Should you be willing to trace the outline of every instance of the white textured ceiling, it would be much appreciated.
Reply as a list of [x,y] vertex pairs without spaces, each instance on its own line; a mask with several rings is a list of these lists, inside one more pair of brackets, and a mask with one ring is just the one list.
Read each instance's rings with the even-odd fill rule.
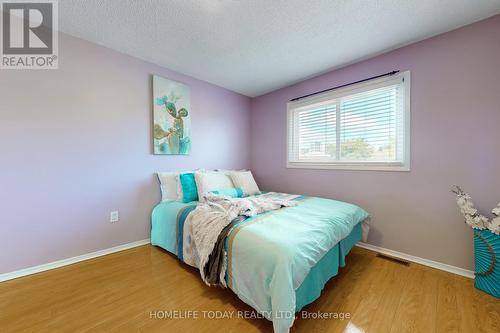
[[500,0],[263,0],[59,0],[60,30],[64,32],[209,82],[252,97],[280,88],[331,69],[339,67],[500,13]]

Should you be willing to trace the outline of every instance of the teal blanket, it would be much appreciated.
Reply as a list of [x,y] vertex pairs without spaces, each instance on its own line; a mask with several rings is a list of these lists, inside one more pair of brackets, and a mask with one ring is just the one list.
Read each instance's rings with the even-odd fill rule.
[[159,246],[177,256],[179,243],[177,242],[178,234],[184,230],[178,228],[178,221],[182,214],[187,208],[196,207],[197,203],[196,201],[188,203],[183,203],[179,201],[169,201],[167,202],[162,202],[153,209],[152,216],[151,243],[154,245]]
[[[351,204],[327,199],[311,197],[304,197],[298,206],[272,211],[247,219],[233,228],[226,240],[226,245],[228,262],[227,281],[230,288],[244,301],[272,321],[276,333],[287,332],[293,323],[295,312],[318,297],[325,282],[337,273],[338,267],[344,265],[344,257],[350,249],[361,237],[361,222],[369,216],[363,209]],[[152,244],[161,246],[182,258],[179,233],[182,232],[182,222],[193,205],[174,202],[167,205],[167,209],[154,208],[153,215]]]

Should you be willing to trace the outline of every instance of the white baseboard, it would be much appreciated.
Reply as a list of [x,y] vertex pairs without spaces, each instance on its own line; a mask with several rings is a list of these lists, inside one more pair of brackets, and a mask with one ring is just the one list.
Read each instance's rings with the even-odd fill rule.
[[401,259],[413,262],[441,270],[463,276],[469,278],[474,278],[474,272],[472,271],[457,267],[422,258],[399,252],[376,246],[361,242],[359,242],[355,245],[362,248]]
[[45,271],[76,263],[82,261],[98,257],[117,252],[136,247],[150,243],[150,238],[121,245],[119,245],[114,247],[93,252],[70,258],[64,259],[49,263],[36,266],[30,267],[17,271],[0,274],[0,282],[1,282],[21,277]]
[[[143,240],[133,242],[94,252],[41,265],[35,266],[12,272],[0,274],[0,282],[9,280],[37,273],[76,263],[82,261],[129,249],[151,243],[149,238]],[[474,272],[469,270],[418,257],[395,251],[376,246],[362,242],[358,242],[356,246],[369,250],[399,258],[427,266],[445,271],[470,278],[474,278]]]

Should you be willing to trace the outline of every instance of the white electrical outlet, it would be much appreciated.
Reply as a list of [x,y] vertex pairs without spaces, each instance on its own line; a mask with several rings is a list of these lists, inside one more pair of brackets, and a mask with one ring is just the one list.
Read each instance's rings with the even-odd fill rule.
[[119,221],[119,212],[117,211],[112,211],[110,214],[110,222],[113,223],[114,223]]

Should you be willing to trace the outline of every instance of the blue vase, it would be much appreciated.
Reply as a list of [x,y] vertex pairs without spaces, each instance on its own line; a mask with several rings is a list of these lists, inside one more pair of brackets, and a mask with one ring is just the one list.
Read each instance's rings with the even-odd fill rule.
[[475,269],[475,287],[497,298],[500,298],[500,235],[497,235],[486,229],[484,230],[474,230]]

